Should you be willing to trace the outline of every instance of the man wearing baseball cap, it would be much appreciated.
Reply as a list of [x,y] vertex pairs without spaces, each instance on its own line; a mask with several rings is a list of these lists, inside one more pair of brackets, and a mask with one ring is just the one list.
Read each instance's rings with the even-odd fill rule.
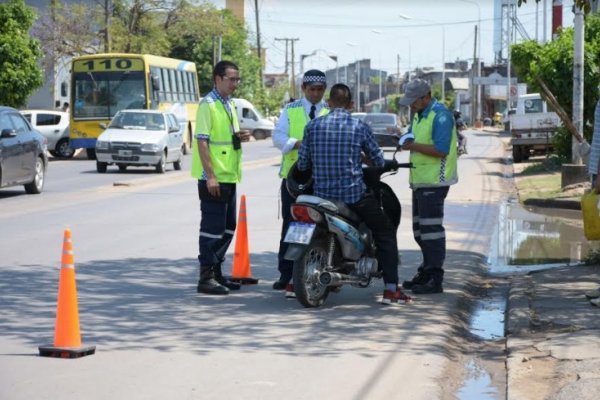
[[402,136],[399,142],[403,150],[410,150],[410,161],[413,165],[409,180],[412,192],[413,235],[422,252],[423,261],[413,279],[403,283],[403,287],[417,294],[443,293],[442,283],[444,274],[443,265],[445,260],[446,248],[445,230],[443,225],[444,209],[444,202],[449,190],[449,186],[457,183],[457,135],[453,115],[446,107],[431,96],[431,86],[425,81],[418,78],[407,83],[404,96],[400,99],[399,104],[410,107],[413,117],[408,133]]
[[304,135],[304,128],[309,121],[320,116],[327,114],[329,110],[326,103],[322,100],[327,86],[325,74],[321,70],[312,69],[303,74],[302,89],[304,95],[301,99],[288,103],[283,110],[272,134],[272,139],[275,146],[282,151],[282,159],[279,174],[282,179],[280,188],[281,196],[282,227],[278,258],[278,269],[281,277],[273,285],[273,290],[285,290],[286,297],[291,298],[295,297],[292,281],[293,261],[283,259],[289,246],[283,240],[292,219],[290,209],[295,199],[288,192],[286,188],[286,179],[290,169],[298,158],[298,151]]

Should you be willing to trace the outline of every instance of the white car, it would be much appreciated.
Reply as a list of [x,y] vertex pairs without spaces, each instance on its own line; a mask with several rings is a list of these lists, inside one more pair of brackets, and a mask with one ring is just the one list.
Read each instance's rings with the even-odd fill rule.
[[106,173],[108,165],[117,165],[120,171],[125,171],[128,166],[154,166],[157,173],[165,173],[166,163],[173,163],[175,170],[181,170],[183,154],[183,134],[179,124],[174,114],[152,110],[122,110],[115,115],[107,128],[98,138],[96,144],[96,167],[98,173]]
[[20,113],[30,122],[32,126],[44,136],[48,141],[47,146],[51,155],[58,158],[72,158],[76,150],[69,146],[69,112],[50,110],[21,110]]

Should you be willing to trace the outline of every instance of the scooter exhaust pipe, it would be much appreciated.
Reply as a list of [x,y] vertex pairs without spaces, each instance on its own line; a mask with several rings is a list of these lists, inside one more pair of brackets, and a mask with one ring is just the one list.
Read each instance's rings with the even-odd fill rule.
[[319,276],[319,281],[322,285],[327,286],[339,286],[343,284],[357,284],[363,282],[363,279],[359,278],[359,277],[343,274],[332,272],[324,271]]

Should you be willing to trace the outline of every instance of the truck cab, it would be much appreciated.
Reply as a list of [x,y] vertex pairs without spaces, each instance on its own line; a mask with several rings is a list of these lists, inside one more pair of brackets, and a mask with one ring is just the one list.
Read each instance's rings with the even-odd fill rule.
[[530,154],[544,154],[553,150],[552,139],[561,125],[560,119],[556,113],[548,110],[547,104],[541,97],[539,93],[532,93],[519,96],[515,112],[509,114],[513,162],[518,163],[529,158]]
[[260,112],[256,109],[252,103],[244,99],[238,98],[234,98],[233,101],[235,104],[241,129],[249,130],[252,136],[258,140],[264,139],[271,136],[274,126],[273,122],[270,121],[262,116]]

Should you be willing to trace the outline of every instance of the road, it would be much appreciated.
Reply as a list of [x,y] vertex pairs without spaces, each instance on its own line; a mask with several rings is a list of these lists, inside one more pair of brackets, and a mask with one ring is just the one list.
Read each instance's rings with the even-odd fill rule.
[[[169,169],[165,175],[133,170],[96,174],[94,162],[85,160],[51,161],[44,193],[38,196],[27,195],[19,188],[0,190],[0,377],[0,398],[5,399],[234,399],[377,399],[409,396],[413,399],[451,398],[461,379],[459,372],[451,372],[461,353],[461,344],[455,339],[465,322],[460,318],[469,281],[482,274],[499,203],[506,193],[502,171],[504,149],[496,133],[469,132],[469,154],[459,160],[460,183],[451,188],[446,207],[446,223],[449,251],[444,295],[417,296],[413,305],[383,308],[377,301],[382,289],[380,281],[366,289],[345,288],[338,294],[331,294],[323,308],[308,310],[270,288],[277,276],[276,255],[279,235],[277,153],[269,141],[245,143],[244,179],[238,192],[247,196],[249,243],[252,274],[261,281],[225,298],[196,295],[199,210],[195,184],[189,177],[189,156],[182,172]],[[37,346],[52,343],[63,228],[72,228],[82,337],[84,344],[97,346],[97,354],[76,360],[37,358]],[[404,208],[398,239],[402,262],[400,279],[411,278],[420,260],[411,232],[410,192],[407,182],[407,171],[385,178],[397,193]],[[398,161],[406,160],[407,154],[401,153]]]

